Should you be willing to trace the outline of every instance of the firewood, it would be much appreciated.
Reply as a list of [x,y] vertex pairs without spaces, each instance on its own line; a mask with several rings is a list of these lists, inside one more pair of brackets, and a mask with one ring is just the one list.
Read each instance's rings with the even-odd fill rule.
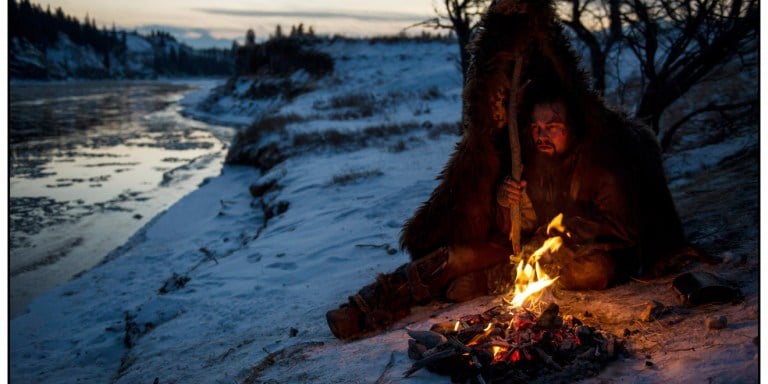
[[[457,327],[457,322],[440,322],[442,323],[437,323],[432,325],[430,328],[431,331],[436,332],[442,334],[446,334],[455,331]],[[460,327],[461,326],[460,322],[458,322]]]
[[[539,327],[547,329],[550,328],[558,327],[562,325],[562,318],[559,318],[558,314],[559,312],[559,306],[554,303],[550,303],[547,307],[541,314],[538,319],[536,323]],[[558,317],[560,321],[558,325]]]
[[[441,329],[446,341],[422,353],[422,357],[406,374],[410,374],[423,367],[442,374],[448,374],[458,382],[525,382],[533,378],[550,378],[555,381],[575,375],[593,376],[623,349],[623,344],[614,336],[584,325],[571,317],[564,321],[557,305],[550,305],[540,317],[530,310],[519,308],[493,308],[479,315],[469,315],[451,323],[447,322],[435,329]],[[414,336],[436,339],[433,334],[414,334]],[[421,345],[415,340],[411,339],[408,344]],[[457,323],[464,326],[455,327]]]
[[404,372],[404,377],[408,377],[420,369],[427,366],[438,362],[444,359],[454,357],[460,354],[453,349],[445,349],[447,350],[440,351],[433,354],[415,362],[409,369]]
[[408,339],[408,355],[410,359],[417,360],[421,360],[424,356],[424,355],[427,350],[425,346],[412,339]]
[[431,331],[417,331],[406,329],[407,334],[412,338],[418,342],[423,345],[428,349],[430,349],[448,342],[445,336],[439,333]]
[[455,349],[461,353],[468,353],[472,350],[453,336],[450,336],[446,339],[448,339],[448,343]]
[[538,356],[548,365],[561,372],[562,368],[558,363],[557,363],[553,360],[551,356],[538,347],[536,347],[532,349],[537,352]]
[[385,366],[383,371],[377,380],[374,384],[378,384],[385,383],[386,374],[390,368],[391,369],[394,366],[395,362],[395,356],[393,351],[390,355],[390,358],[388,362]]

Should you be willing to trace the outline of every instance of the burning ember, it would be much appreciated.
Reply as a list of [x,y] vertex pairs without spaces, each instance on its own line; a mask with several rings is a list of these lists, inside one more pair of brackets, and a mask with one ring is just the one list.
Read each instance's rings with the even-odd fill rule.
[[[481,314],[465,316],[457,321],[434,324],[429,331],[409,331],[409,356],[416,361],[404,375],[409,376],[423,367],[440,374],[450,375],[453,382],[483,382],[525,383],[537,380],[545,382],[572,381],[596,375],[599,371],[620,349],[615,337],[584,325],[580,320],[572,316],[560,317],[558,304],[551,303],[538,316],[523,304],[530,306],[539,302],[542,292],[557,280],[548,276],[539,265],[540,259],[547,254],[556,252],[564,241],[560,236],[552,236],[525,261],[521,259],[517,266],[514,291],[511,300],[504,299],[508,306],[498,306]],[[562,227],[562,213],[550,223],[547,229],[548,236],[553,229],[567,237],[569,233]]]
[[622,348],[613,335],[603,333],[585,325],[575,317],[558,315],[559,309],[556,304],[550,304],[539,317],[528,309],[497,306],[481,314],[465,316],[457,321],[434,324],[429,331],[409,331],[409,356],[417,362],[403,375],[408,376],[424,367],[436,373],[451,376],[453,382],[467,382],[484,383],[488,382],[523,383],[539,380],[546,382],[572,381],[596,375]]

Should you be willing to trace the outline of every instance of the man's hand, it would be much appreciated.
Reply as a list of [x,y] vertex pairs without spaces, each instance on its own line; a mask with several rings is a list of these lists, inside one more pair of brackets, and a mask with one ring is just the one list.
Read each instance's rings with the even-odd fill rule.
[[503,207],[508,208],[519,203],[524,189],[527,184],[524,180],[518,183],[507,177],[503,181],[497,188],[497,203]]

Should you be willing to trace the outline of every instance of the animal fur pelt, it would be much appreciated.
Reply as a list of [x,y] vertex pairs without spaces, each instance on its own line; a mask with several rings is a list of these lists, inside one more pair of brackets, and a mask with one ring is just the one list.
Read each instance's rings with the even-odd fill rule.
[[510,165],[506,109],[508,98],[525,96],[508,94],[512,65],[523,65],[523,79],[532,82],[542,81],[562,87],[568,101],[584,123],[582,142],[601,164],[612,164],[625,175],[636,201],[635,209],[645,215],[640,226],[640,243],[646,269],[652,267],[658,259],[684,243],[683,231],[666,183],[658,143],[650,131],[608,107],[590,87],[587,76],[579,67],[579,60],[570,47],[550,2],[542,0],[506,0],[493,2],[481,23],[481,27],[471,46],[472,60],[463,92],[462,137],[439,177],[440,182],[429,198],[404,225],[399,242],[415,261],[442,246],[486,242],[495,235],[497,205],[495,201],[496,185],[509,173]]

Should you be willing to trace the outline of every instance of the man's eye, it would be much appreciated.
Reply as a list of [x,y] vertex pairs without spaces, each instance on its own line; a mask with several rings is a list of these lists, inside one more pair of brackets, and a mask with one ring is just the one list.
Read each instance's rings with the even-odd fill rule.
[[559,124],[549,124],[546,126],[546,130],[549,132],[554,133],[559,133],[563,131],[565,127],[563,126],[565,125],[561,124],[557,123]]

